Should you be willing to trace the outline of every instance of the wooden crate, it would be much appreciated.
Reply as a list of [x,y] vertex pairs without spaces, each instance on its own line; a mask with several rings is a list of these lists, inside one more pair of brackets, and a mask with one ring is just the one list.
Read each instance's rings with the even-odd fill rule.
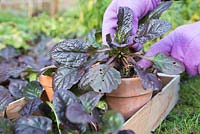
[[136,113],[130,118],[124,124],[122,129],[129,129],[133,130],[136,134],[150,134],[155,131],[155,130],[161,123],[166,117],[176,104],[179,97],[178,92],[179,92],[179,88],[180,76],[176,75],[172,76],[161,74],[160,73],[161,78],[165,85],[161,92],[160,92],[153,97],[151,101],[150,101],[145,105]]
[[19,113],[22,108],[27,104],[28,100],[27,101],[24,97],[22,98],[17,100],[9,104],[6,109],[6,114],[9,119],[17,119],[21,117],[20,113]]

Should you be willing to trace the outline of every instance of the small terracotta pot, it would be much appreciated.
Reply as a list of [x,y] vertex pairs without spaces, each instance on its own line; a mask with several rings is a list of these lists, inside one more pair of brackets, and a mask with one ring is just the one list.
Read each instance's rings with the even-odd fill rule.
[[40,83],[43,87],[46,93],[49,100],[50,101],[52,101],[53,95],[54,93],[52,84],[53,78],[52,77],[41,74],[39,77],[39,81]]
[[106,95],[106,100],[108,104],[109,108],[115,110],[119,112],[123,115],[125,119],[127,119],[133,115],[135,113],[151,99],[153,91],[149,89],[145,90],[144,89],[142,86],[142,84],[139,78],[123,78],[118,88],[111,93],[107,94]]

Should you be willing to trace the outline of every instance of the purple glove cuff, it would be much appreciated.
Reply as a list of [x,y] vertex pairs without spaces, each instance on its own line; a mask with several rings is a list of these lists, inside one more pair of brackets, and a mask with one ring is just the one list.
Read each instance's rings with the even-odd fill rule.
[[150,65],[151,67],[153,63],[151,61],[144,59],[143,59],[138,62],[137,63],[138,65],[144,69],[146,69],[150,67]]
[[153,8],[155,8],[160,4],[161,0],[151,0],[152,2]]

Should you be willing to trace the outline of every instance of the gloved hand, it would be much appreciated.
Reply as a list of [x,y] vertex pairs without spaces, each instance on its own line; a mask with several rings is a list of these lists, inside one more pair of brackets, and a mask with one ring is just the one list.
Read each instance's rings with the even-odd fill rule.
[[[187,73],[191,75],[195,75],[200,74],[200,21],[195,23],[181,26],[172,32],[167,36],[158,42],[153,45],[146,54],[145,56],[152,56],[158,53],[163,53],[168,54],[184,63],[186,70]],[[151,66],[152,64],[150,61],[142,59],[142,60],[138,62],[139,63],[137,64],[146,69],[147,68]]]
[[[133,26],[132,35],[130,39],[132,42],[134,38],[134,36],[138,28],[138,21],[150,11],[152,10],[159,5],[160,1],[161,0],[113,0],[107,9],[104,14],[102,30],[102,36],[103,42],[106,46],[107,44],[106,39],[106,35],[109,34],[111,34],[112,39],[113,37],[117,27],[117,16],[119,7],[128,7],[132,9],[134,14],[133,22]],[[139,46],[137,47],[141,46],[137,44],[135,45],[136,47]]]

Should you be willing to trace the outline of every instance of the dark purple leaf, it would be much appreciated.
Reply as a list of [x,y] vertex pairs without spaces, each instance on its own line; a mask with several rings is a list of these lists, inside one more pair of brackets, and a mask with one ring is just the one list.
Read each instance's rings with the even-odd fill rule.
[[37,99],[29,100],[28,103],[21,109],[20,114],[23,116],[27,116],[31,115],[35,112],[39,112],[40,110],[39,111],[39,106],[42,102],[40,99],[36,98]]
[[147,73],[140,67],[136,65],[135,64],[134,68],[137,74],[142,82],[142,84],[144,88],[145,89],[160,90],[162,89],[162,84],[158,77],[154,74],[152,73]]
[[4,82],[4,81],[8,80],[9,77],[13,77],[15,78],[19,77],[20,73],[22,73],[25,69],[26,71],[26,67],[24,66],[19,66],[16,59],[11,59],[8,61],[1,61],[0,64],[0,83]]
[[12,46],[7,46],[7,47],[1,50],[0,53],[0,57],[2,57],[7,60],[11,59],[11,58],[19,56],[19,52]]
[[0,85],[0,92],[3,91],[7,91],[9,90],[4,87]]
[[56,43],[55,43],[53,39],[49,38],[45,38],[47,37],[43,38],[42,38],[39,43],[38,42],[35,46],[31,47],[30,46],[30,51],[29,55],[34,56],[32,57],[44,56],[49,57],[47,56],[49,52]]
[[131,130],[121,130],[117,133],[120,134],[135,134],[135,132]]
[[21,56],[19,57],[19,61],[20,63],[24,63],[25,64],[29,66],[27,67],[36,68],[35,59],[33,57],[26,55]]
[[0,84],[1,83],[5,81],[9,78],[9,74],[5,71],[2,71],[2,73],[0,69]]
[[52,65],[51,64],[50,57],[46,56],[39,56],[37,59],[38,70],[46,66]]
[[88,123],[96,121],[95,120],[90,114],[86,112],[83,106],[79,103],[75,103],[77,102],[70,104],[67,109],[66,112],[66,116],[69,121],[73,123],[84,123],[82,124]]
[[23,80],[17,79],[9,79],[10,81],[8,88],[10,92],[12,95],[13,96],[18,99],[19,98],[23,97],[22,96],[22,90],[28,83],[28,82]]
[[91,67],[93,65],[98,62],[102,62],[102,61],[106,62],[109,57],[108,53],[104,52],[100,52],[102,53],[97,53],[93,54],[93,55],[88,61],[86,64],[86,67],[85,68],[87,69]]
[[12,122],[8,119],[4,118],[0,118],[0,134],[13,134],[14,133],[13,130],[13,126]]
[[50,132],[52,128],[52,122],[49,118],[40,116],[32,116],[26,117],[27,116],[23,117],[17,120],[16,124],[15,125],[15,134],[48,134],[49,130]]
[[[1,67],[0,65],[0,70],[8,70],[9,68],[13,68],[18,66],[18,63],[16,59],[14,58],[10,59],[8,61],[6,60],[1,60],[0,63]],[[5,67],[6,67],[6,68],[5,69]]]
[[104,94],[102,94],[92,91],[89,92],[80,96],[79,99],[80,99],[82,104],[86,110],[87,113],[91,113],[92,111],[96,106],[103,95]]
[[21,73],[27,69],[27,67],[25,66],[18,66],[20,67],[10,68],[8,72],[9,76],[15,78],[19,77]]
[[7,89],[1,86],[0,87],[0,112],[5,110],[6,106],[10,103],[14,101],[14,99],[11,95]]
[[[18,129],[14,131],[16,132],[13,134],[28,134],[30,133],[35,134],[50,134],[46,131],[42,130],[38,128],[31,127],[27,126],[23,126],[23,129],[19,130]],[[20,127],[19,124],[18,126]]]
[[133,26],[133,12],[130,8],[126,7],[119,7],[118,15],[117,16],[118,19],[117,26],[118,24],[117,29],[115,35],[114,43],[115,42],[116,42],[120,44],[127,44],[131,35]]
[[43,88],[38,81],[31,81],[31,82],[27,84],[27,86],[23,88],[23,96],[30,99],[40,98],[43,91]]
[[58,68],[54,77],[53,78],[53,84],[54,90],[63,89],[69,89],[80,80],[83,75],[84,75],[85,71],[84,69],[74,68],[65,67],[61,67],[59,68]]
[[171,24],[168,22],[164,20],[153,19],[151,20],[147,23],[140,25],[136,34],[135,38],[135,42],[144,44],[145,42],[156,38],[159,37],[171,29]]
[[142,21],[143,22],[148,22],[153,19],[159,19],[162,13],[168,9],[172,4],[174,2],[170,1],[165,1],[167,2],[163,2],[152,11],[146,16],[145,17]]
[[[93,91],[92,87],[90,85],[89,72],[86,72],[81,79],[78,84],[79,89],[80,89],[84,92]],[[89,65],[89,67],[90,67],[90,66]]]
[[121,82],[121,78],[120,74],[117,70],[113,68],[108,65],[104,64],[100,65],[98,65],[90,69],[82,78],[79,84],[79,87],[84,89],[86,87],[91,87],[94,91],[104,93],[109,93],[111,92],[118,87]]
[[54,47],[50,53],[52,59],[59,63],[69,67],[78,67],[86,63],[88,57],[87,50],[89,48],[88,44],[76,39],[71,39],[69,40],[65,40],[59,43]]
[[19,57],[19,62],[24,64],[33,69],[36,71],[38,71],[42,68],[46,66],[51,65],[50,58],[47,56],[39,56],[36,58],[34,58],[30,56],[23,56]]
[[78,100],[77,98],[73,93],[66,89],[59,89],[58,91],[57,89],[53,97],[53,104],[55,108],[55,110],[57,114],[60,121],[64,124],[68,123],[67,122],[67,119],[65,117],[66,108],[71,104],[79,101]]

